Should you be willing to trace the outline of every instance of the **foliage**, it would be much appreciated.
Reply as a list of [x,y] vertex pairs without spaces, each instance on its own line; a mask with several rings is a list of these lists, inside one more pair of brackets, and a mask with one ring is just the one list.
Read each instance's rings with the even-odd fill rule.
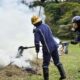
[[[80,4],[76,2],[75,3],[73,2],[63,2],[61,3],[51,3],[47,4],[46,2],[44,9],[45,7],[45,13],[47,17],[46,18],[46,23],[47,23],[51,26],[52,32],[53,30],[56,35],[57,36],[61,38],[66,38],[70,39],[74,37],[75,36],[73,33],[73,36],[69,29],[71,28],[68,29],[65,27],[69,27],[67,25],[69,24],[71,24],[71,20],[73,16],[78,15],[80,15],[80,9],[79,11],[80,5]],[[60,29],[60,24],[61,25],[65,25],[67,26],[65,26],[62,28]],[[60,30],[63,29],[63,32],[61,33],[62,30]],[[66,28],[65,31],[63,28]],[[67,37],[66,35],[67,33]]]
[[[41,2],[36,2],[35,1],[34,6],[39,5],[43,6],[45,11],[46,19],[46,23],[50,26],[52,30],[55,35],[56,36],[57,36],[62,39],[65,38],[63,39],[67,38],[65,39],[71,39],[75,37],[75,36],[74,32],[72,35],[72,31],[71,33],[70,28],[69,29],[65,27],[69,27],[68,24],[71,24],[71,18],[72,20],[73,16],[78,15],[80,15],[80,9],[79,11],[80,5],[80,3],[76,2],[62,2],[56,3],[52,1],[53,2],[46,1],[48,2],[46,2],[43,4],[39,3]],[[62,25],[67,25],[62,28],[59,27]],[[63,29],[64,28],[66,29]]]

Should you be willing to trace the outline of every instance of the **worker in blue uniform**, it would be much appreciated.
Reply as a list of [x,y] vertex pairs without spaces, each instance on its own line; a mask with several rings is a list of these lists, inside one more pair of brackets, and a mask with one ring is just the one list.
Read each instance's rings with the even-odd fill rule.
[[57,49],[58,47],[57,43],[56,42],[53,38],[52,32],[51,31],[48,25],[47,24],[43,24],[42,21],[39,16],[32,16],[31,21],[34,26],[35,26],[34,33],[34,39],[35,47],[37,54],[39,51],[40,45],[40,41],[42,45],[43,57],[43,67],[42,65],[43,69],[43,74],[44,80],[49,80],[49,71],[48,67],[50,62],[51,56],[53,60],[56,67],[57,67],[60,74],[60,76],[59,80],[62,80],[66,78],[65,72],[62,64],[60,61]]
[[72,24],[73,26],[71,30],[75,32],[76,32],[77,36],[76,37],[73,41],[71,41],[72,44],[76,44],[80,42],[80,16],[74,16],[72,19]]

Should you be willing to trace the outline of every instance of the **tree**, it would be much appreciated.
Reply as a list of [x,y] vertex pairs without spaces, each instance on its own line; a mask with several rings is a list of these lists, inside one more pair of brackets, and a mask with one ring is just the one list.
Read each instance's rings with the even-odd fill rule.
[[66,0],[66,2],[80,2],[80,0]]
[[45,0],[41,0],[42,3],[46,1]]
[[56,3],[58,3],[58,0],[55,0]]

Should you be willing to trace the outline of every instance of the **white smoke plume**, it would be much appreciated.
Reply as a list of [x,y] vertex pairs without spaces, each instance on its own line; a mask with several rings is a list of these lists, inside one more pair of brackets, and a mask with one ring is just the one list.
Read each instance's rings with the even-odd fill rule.
[[[13,58],[16,56],[18,47],[22,45],[23,46],[32,46],[34,45],[33,34],[33,25],[31,23],[31,17],[34,15],[38,15],[39,11],[39,8],[41,7],[33,8],[35,9],[30,9],[28,6],[21,3],[21,0],[20,1],[18,0],[0,0],[0,50],[4,51],[2,52],[0,52],[0,68],[1,66],[4,67],[11,63],[11,62],[15,62],[13,64],[19,65],[19,67],[28,65],[28,61],[26,64],[25,59],[27,60],[31,60],[36,56],[35,51],[31,50],[28,50],[24,51],[23,56],[22,58],[17,59]],[[43,16],[44,14],[43,7],[41,13]],[[5,53],[5,54],[2,53],[6,52]],[[28,1],[30,0],[26,0]]]

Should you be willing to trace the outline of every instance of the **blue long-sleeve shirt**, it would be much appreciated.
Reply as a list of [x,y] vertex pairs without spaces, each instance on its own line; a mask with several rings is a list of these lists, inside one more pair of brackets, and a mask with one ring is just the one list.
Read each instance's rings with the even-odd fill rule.
[[34,37],[34,42],[37,50],[38,49],[39,51],[40,41],[42,43],[43,49],[42,47],[43,51],[48,51],[50,53],[56,49],[57,49],[57,44],[53,38],[52,32],[51,31],[49,27],[47,26],[49,25],[44,24],[40,24],[42,25],[37,26],[35,30]]
[[80,30],[77,30],[76,32],[77,34],[77,38],[76,36],[75,41],[80,42]]

